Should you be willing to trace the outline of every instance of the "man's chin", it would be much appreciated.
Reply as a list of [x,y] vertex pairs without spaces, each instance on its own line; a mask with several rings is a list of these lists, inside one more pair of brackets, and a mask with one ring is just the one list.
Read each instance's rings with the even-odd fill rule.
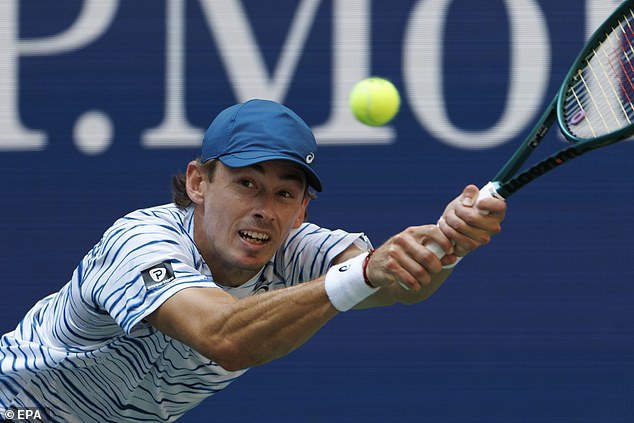
[[236,265],[243,270],[258,271],[270,261],[273,255],[271,254],[261,254],[248,254],[243,256],[238,259]]

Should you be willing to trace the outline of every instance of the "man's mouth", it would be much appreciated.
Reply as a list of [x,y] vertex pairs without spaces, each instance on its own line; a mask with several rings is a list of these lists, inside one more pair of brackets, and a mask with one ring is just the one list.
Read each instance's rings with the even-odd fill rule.
[[243,230],[239,232],[240,237],[250,242],[255,243],[265,243],[271,240],[268,234],[260,232]]

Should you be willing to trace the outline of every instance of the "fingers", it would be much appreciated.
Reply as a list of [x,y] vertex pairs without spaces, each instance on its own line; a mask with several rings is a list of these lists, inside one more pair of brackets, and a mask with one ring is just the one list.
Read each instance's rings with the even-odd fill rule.
[[[409,290],[417,291],[432,282],[434,275],[442,272],[442,266],[454,264],[458,256],[462,257],[477,248],[490,242],[491,237],[501,231],[501,224],[506,212],[506,205],[504,201],[496,198],[483,198],[478,201],[479,191],[475,185],[468,185],[461,194],[448,205],[437,225],[428,225],[411,227],[392,237],[374,253],[366,268],[368,279],[375,286],[384,286],[399,284]],[[433,243],[445,252],[442,262],[434,253]],[[480,213],[486,210],[486,214]]]
[[497,215],[500,221],[504,219],[506,212],[506,202],[500,199],[488,197],[490,198],[479,199],[476,201],[475,206],[478,210],[482,212],[487,212],[483,214],[490,214]]
[[468,217],[459,218],[454,212],[447,213],[445,217],[438,221],[438,227],[444,232],[446,236],[454,240],[455,244],[454,250],[456,255],[460,256],[464,256],[477,248],[490,242],[491,233],[487,231],[474,226],[470,223],[472,218]]
[[455,242],[455,251],[457,255],[463,256],[477,248],[490,242],[492,236],[501,231],[501,223],[505,216],[506,210],[506,203],[502,200],[490,197],[479,199],[477,187],[470,185],[464,189],[462,194],[448,206],[438,224],[443,233]]
[[464,189],[459,199],[462,204],[466,207],[472,207],[479,194],[479,189],[474,185],[467,185]]
[[396,235],[391,238],[375,252],[368,264],[367,270],[369,280],[377,286],[384,286],[397,283],[408,289],[416,291],[432,282],[432,275],[442,271],[442,263],[431,250],[426,247],[429,243],[434,242],[449,254],[453,251],[453,245],[436,225],[425,225],[427,226],[411,227]]

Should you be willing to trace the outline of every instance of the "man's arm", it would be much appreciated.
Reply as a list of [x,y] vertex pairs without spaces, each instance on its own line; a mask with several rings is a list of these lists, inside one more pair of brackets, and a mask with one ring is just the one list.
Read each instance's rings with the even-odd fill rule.
[[[384,287],[354,307],[356,309],[363,309],[393,305],[397,303],[406,304],[415,304],[428,298],[444,283],[451,273],[451,269],[443,269],[439,266],[431,265],[435,271],[427,272],[423,266],[420,270],[420,282],[413,288],[405,289],[401,283],[392,283]],[[368,263],[369,267],[370,261],[379,260],[388,263],[392,262],[396,264],[398,260],[399,250],[392,247],[393,242],[405,245],[408,238],[417,239],[416,232],[437,229],[431,226],[425,227],[411,227],[391,239],[385,244],[376,250]],[[351,246],[336,258],[335,264],[345,261],[362,253],[357,247]],[[436,262],[435,256],[429,256],[428,260],[432,263]]]
[[149,322],[163,333],[188,345],[226,369],[232,371],[259,365],[280,357],[299,347],[338,312],[327,298],[322,277],[314,281],[296,286],[264,293],[238,300],[220,289],[214,288],[193,288],[182,290],[166,301],[146,318]]
[[[167,335],[188,345],[228,370],[236,370],[256,366],[280,357],[296,349],[338,313],[330,301],[324,285],[324,276],[313,281],[237,300],[218,288],[192,288],[181,291],[166,301],[146,319],[153,325]],[[474,192],[467,190],[448,206],[443,215],[452,231],[457,231],[455,248],[438,225],[430,225],[411,227],[393,237],[376,250],[366,266],[368,280],[381,290],[360,305],[370,306],[417,302],[429,297],[444,281],[451,272],[441,266],[455,261],[454,251],[467,252],[488,241],[489,237],[499,229],[499,223],[503,216],[504,206],[496,203],[487,206],[493,212],[486,217],[480,214],[464,200]],[[424,245],[432,241],[440,245],[449,255],[441,261]],[[337,262],[341,262],[361,252],[352,246],[338,257]],[[400,283],[407,284],[409,291],[400,287]]]
[[[151,324],[165,334],[188,345],[228,370],[237,370],[262,364],[285,355],[300,346],[326,323],[338,313],[327,296],[323,276],[316,280],[280,290],[275,290],[241,299],[237,299],[218,288],[191,288],[182,290],[167,300],[146,318]],[[414,238],[420,241],[434,241],[451,249],[451,244],[435,224],[409,229],[391,239],[382,246],[382,250],[396,252],[403,257],[414,254],[410,260],[417,260],[422,270],[414,280],[408,281],[416,291],[431,281],[431,275],[441,269],[440,261],[420,243],[413,246]],[[387,266],[382,271],[381,287],[399,280],[408,271],[400,267],[399,263],[382,263],[377,262],[373,267]],[[350,247],[335,260],[339,263],[362,252],[355,247]],[[378,260],[380,253],[373,260]]]

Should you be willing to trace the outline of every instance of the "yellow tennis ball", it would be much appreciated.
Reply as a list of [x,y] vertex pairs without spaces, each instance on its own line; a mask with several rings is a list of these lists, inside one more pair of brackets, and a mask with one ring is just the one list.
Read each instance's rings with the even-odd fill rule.
[[350,94],[349,103],[351,110],[356,118],[360,121],[371,126],[381,126],[391,121],[398,112],[400,107],[400,96],[398,91],[392,83],[384,78],[376,77],[371,77],[360,81],[354,86]]

